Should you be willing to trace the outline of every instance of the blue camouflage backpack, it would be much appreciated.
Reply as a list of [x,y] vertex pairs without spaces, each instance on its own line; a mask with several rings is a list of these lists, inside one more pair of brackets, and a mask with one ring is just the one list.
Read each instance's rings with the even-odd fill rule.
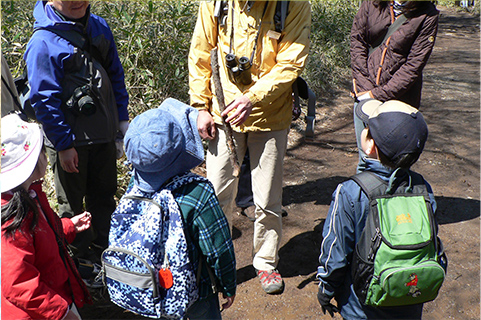
[[202,177],[192,173],[188,173],[182,176],[178,176],[164,188],[154,193],[147,193],[142,191],[135,185],[129,188],[112,215],[109,237],[109,247],[103,252],[102,257],[103,276],[112,302],[121,307],[137,314],[152,318],[160,318],[179,319],[184,317],[187,310],[198,298],[198,290],[192,262],[189,259],[187,242],[184,234],[183,221],[179,206],[172,195],[172,191],[186,184],[196,181],[207,181]]

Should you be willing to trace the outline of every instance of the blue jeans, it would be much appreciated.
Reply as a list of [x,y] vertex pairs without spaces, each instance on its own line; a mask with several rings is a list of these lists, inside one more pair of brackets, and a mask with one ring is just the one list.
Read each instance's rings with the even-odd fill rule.
[[204,320],[213,320],[222,319],[221,315],[219,302],[218,295],[214,294],[207,298],[202,300],[197,300],[187,311],[186,318],[193,320],[193,319]]
[[366,157],[367,156],[363,150],[362,151],[361,140],[361,134],[365,127],[364,122],[357,116],[355,111],[358,104],[359,103],[355,101],[353,109],[354,110],[353,114],[355,130],[357,146],[359,154],[359,159],[357,167],[356,173],[359,173],[365,170],[366,166],[365,156]]

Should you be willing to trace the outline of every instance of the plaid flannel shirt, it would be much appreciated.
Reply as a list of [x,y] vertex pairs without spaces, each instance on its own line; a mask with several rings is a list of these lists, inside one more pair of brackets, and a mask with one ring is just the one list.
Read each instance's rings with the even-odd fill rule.
[[211,282],[206,266],[210,267],[216,279],[217,288],[227,296],[231,296],[235,295],[236,289],[236,264],[233,244],[229,227],[227,220],[219,204],[212,185],[209,183],[195,181],[173,191],[173,195],[180,207],[184,220],[185,235],[189,246],[189,255],[196,273],[199,265],[199,258],[203,258],[202,265],[202,269],[199,286],[199,291],[200,299],[204,299],[213,294]]

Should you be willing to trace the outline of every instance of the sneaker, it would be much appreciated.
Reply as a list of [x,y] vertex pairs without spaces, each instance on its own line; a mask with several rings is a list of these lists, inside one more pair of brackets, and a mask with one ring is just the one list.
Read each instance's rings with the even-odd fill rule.
[[265,271],[257,270],[257,274],[260,280],[262,289],[267,293],[270,294],[274,294],[281,293],[284,289],[284,283],[281,276],[278,271],[274,269],[275,270]]
[[94,263],[90,260],[84,259],[79,258],[78,261],[79,265],[78,266],[78,270],[80,274],[82,279],[88,288],[94,289],[103,287],[103,282],[100,274],[101,270],[101,265],[97,263]]
[[254,222],[256,221],[255,216],[255,206],[251,206],[246,208],[243,207],[241,208],[240,215],[247,217],[250,221]]
[[82,279],[86,286],[91,289],[97,289],[105,287],[101,279],[96,277],[97,278],[83,279]]

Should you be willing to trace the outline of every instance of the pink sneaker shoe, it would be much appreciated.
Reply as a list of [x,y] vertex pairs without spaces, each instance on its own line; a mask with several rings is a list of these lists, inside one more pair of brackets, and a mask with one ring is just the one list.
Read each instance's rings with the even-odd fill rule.
[[282,293],[282,292],[284,288],[284,283],[281,276],[278,271],[274,269],[275,270],[265,271],[257,270],[257,274],[260,280],[262,289],[267,293],[269,294],[273,294]]

